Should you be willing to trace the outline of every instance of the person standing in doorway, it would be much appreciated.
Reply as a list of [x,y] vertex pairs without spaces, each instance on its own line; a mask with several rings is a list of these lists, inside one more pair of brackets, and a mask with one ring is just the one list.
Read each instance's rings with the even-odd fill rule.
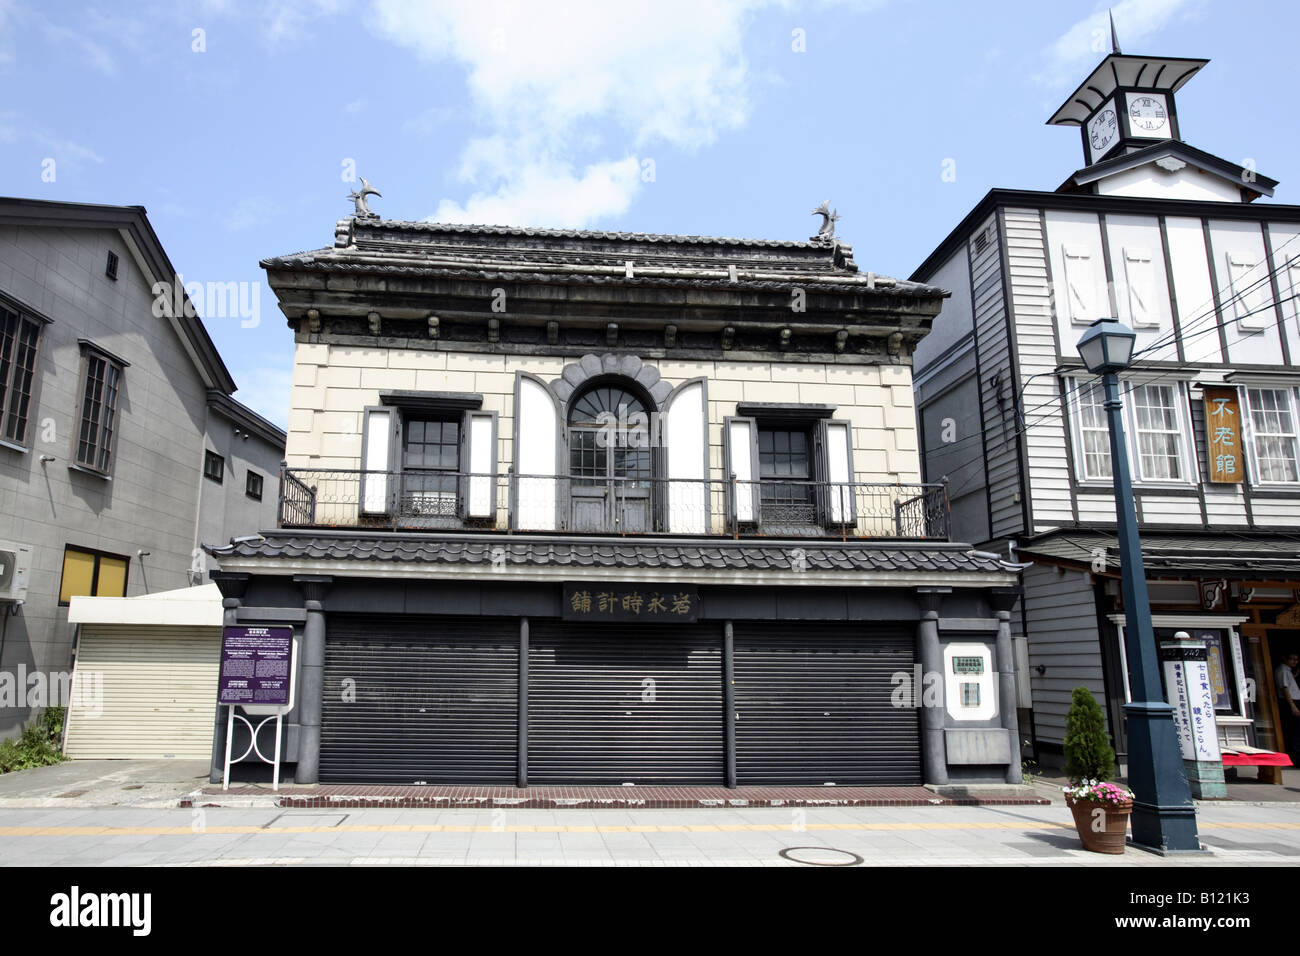
[[1279,709],[1286,750],[1294,765],[1300,766],[1300,686],[1297,682],[1294,671],[1300,663],[1300,654],[1289,652],[1275,671],[1275,685],[1279,700]]

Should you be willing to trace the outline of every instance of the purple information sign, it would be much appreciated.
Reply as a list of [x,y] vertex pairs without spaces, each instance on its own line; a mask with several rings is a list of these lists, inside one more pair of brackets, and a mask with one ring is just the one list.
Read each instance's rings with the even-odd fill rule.
[[292,631],[289,627],[242,626],[224,627],[219,682],[219,704],[258,705],[287,705],[289,701]]

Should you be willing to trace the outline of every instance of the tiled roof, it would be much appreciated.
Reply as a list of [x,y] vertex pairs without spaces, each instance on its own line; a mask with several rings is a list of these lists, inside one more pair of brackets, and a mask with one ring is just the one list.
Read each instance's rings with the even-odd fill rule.
[[494,565],[635,569],[693,569],[711,571],[779,571],[955,573],[1009,573],[1000,560],[971,550],[965,545],[798,541],[768,542],[726,540],[683,542],[539,538],[464,536],[272,533],[268,531],[264,537],[236,539],[229,545],[204,547],[221,560],[231,558],[337,561],[361,561],[463,565]]
[[937,287],[858,271],[850,246],[840,241],[791,241],[412,222],[359,218],[339,221],[335,246],[268,258],[261,265],[276,270],[479,279],[496,281],[664,286],[700,286],[754,290],[787,290],[794,284],[820,291],[865,292],[886,296],[932,297],[946,294]]

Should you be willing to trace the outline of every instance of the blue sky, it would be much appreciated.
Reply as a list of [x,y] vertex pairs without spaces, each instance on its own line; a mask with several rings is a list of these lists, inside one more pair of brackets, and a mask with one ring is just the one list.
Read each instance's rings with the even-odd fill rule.
[[[293,340],[256,263],[263,257],[330,245],[335,221],[351,212],[345,174],[352,167],[384,193],[371,207],[385,218],[586,227],[598,229],[802,239],[816,231],[811,209],[827,197],[842,215],[838,227],[864,269],[906,277],[990,187],[1053,189],[1083,163],[1078,131],[1043,123],[1106,52],[1096,49],[1107,7],[1093,3],[716,0],[596,0],[592,2],[464,0],[304,0],[82,3],[0,0],[0,194],[59,200],[143,205],[185,281],[261,283],[260,323],[249,329],[238,316],[204,318],[247,403],[281,425],[286,420]],[[1178,98],[1181,131],[1188,142],[1282,181],[1275,201],[1300,202],[1294,75],[1300,4],[1216,0],[1121,0],[1113,5],[1123,52],[1211,58]]]

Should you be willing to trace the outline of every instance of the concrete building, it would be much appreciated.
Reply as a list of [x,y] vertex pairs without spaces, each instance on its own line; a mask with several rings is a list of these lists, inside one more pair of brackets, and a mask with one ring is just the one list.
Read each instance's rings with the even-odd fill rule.
[[955,534],[1035,564],[1023,574],[1025,598],[1015,622],[1024,650],[1026,729],[1041,751],[1060,753],[1072,688],[1085,685],[1104,703],[1120,758],[1127,748],[1123,712],[1128,693],[1108,433],[1098,386],[1082,365],[1075,344],[1094,319],[1114,315],[1138,333],[1133,369],[1124,377],[1125,427],[1157,638],[1183,630],[1207,642],[1219,733],[1224,748],[1282,749],[1272,673],[1286,651],[1300,646],[1300,443],[1297,429],[1300,341],[1300,207],[1269,203],[1277,183],[1256,171],[1213,156],[1184,142],[1174,98],[1208,60],[1109,54],[1048,122],[1081,130],[1086,163],[1053,192],[992,189],[911,276],[954,292],[916,356],[916,387],[926,480],[948,476]]
[[[297,706],[287,717],[283,750],[299,782],[936,783],[1020,780],[1011,697],[1010,622],[1015,576],[999,559],[950,541],[944,486],[919,483],[910,358],[939,309],[944,290],[860,271],[826,208],[824,230],[807,242],[452,225],[382,220],[363,211],[336,224],[331,246],[263,262],[297,343],[280,523],[261,538],[215,547],[228,624],[291,625],[301,641]],[[213,774],[223,753],[219,715]]]
[[[158,282],[172,290],[177,276],[142,208],[0,198],[0,537],[5,591],[0,596],[4,624],[0,650],[0,738],[14,734],[35,709],[60,701],[43,692],[32,698],[37,673],[67,676],[74,660],[75,627],[66,620],[72,595],[129,596],[181,588],[191,584],[200,533],[237,534],[258,527],[273,510],[284,434],[229,398],[236,386],[198,317],[170,305],[178,300],[168,291],[165,310],[159,308]],[[253,434],[230,455],[242,493],[246,458],[267,474],[260,510],[226,502],[205,487],[204,450],[229,447],[233,421]]]

